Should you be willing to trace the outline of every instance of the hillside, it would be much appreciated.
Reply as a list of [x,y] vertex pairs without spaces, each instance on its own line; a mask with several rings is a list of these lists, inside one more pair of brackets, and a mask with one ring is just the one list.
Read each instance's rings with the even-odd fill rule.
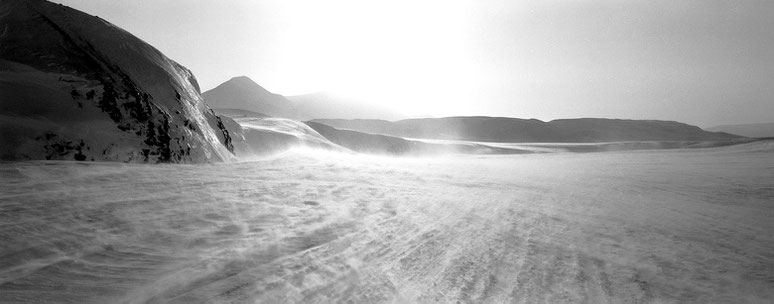
[[728,125],[724,125],[707,128],[708,131],[723,132],[748,137],[774,137],[774,123],[760,123],[756,124],[746,124]]
[[392,122],[381,120],[358,119],[354,120],[330,119],[318,119],[312,121],[341,129],[346,129],[369,133],[411,138],[450,139],[489,142],[595,142],[664,140],[687,141],[713,141],[740,138],[739,136],[718,132],[708,132],[694,126],[672,121],[604,119],[589,118],[557,120],[546,122],[534,119],[522,119],[502,117],[448,117],[442,118],[409,119]]
[[323,124],[312,122],[306,122],[306,124],[328,140],[338,145],[357,152],[374,154],[397,155],[420,155],[431,154],[435,155],[452,153],[473,154],[528,154],[533,152],[529,150],[516,148],[493,147],[479,144],[465,143],[429,143],[420,141],[408,140],[397,137],[346,130],[340,130]]
[[258,156],[263,156],[286,151],[295,148],[316,148],[337,151],[345,151],[347,150],[330,141],[305,124],[297,121],[282,118],[239,116],[222,116],[224,124],[232,136],[235,154],[243,161]]
[[203,101],[195,78],[189,70],[168,58],[156,49],[129,33],[104,20],[64,6],[45,1],[3,0],[0,4],[0,27],[5,28],[0,45],[0,115],[0,158],[7,160],[41,159],[122,161],[127,162],[212,162],[232,159],[230,136],[219,119]]

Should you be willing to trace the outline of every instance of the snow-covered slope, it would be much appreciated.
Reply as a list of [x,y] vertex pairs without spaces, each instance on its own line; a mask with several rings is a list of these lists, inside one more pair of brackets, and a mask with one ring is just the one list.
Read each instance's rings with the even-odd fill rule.
[[220,120],[203,101],[196,80],[189,70],[168,58],[156,49],[129,33],[101,19],[64,6],[37,0],[3,0],[0,4],[0,120],[0,158],[5,159],[53,159],[102,160],[136,162],[203,162],[228,160],[234,157],[230,150],[230,137]]
[[346,130],[340,130],[324,125],[312,122],[301,122],[294,120],[282,118],[265,117],[248,111],[233,110],[219,111],[223,124],[230,134],[235,154],[242,160],[248,160],[256,156],[264,156],[281,152],[295,148],[318,148],[327,150],[386,155],[410,155],[471,154],[516,154],[533,153],[531,149],[523,149],[512,147],[497,147],[468,142],[442,143],[428,143],[419,141],[381,135],[370,134]]
[[523,149],[512,147],[500,147],[490,146],[478,143],[468,142],[426,142],[418,140],[410,140],[402,138],[377,134],[371,134],[348,130],[341,130],[322,124],[309,121],[306,124],[328,140],[343,147],[359,152],[372,154],[395,155],[430,155],[453,154],[522,154],[533,153],[532,149]]
[[225,114],[221,118],[225,127],[231,136],[235,154],[243,161],[252,157],[273,154],[293,148],[305,147],[312,148],[319,148],[338,151],[348,151],[348,150],[330,141],[313,129],[301,122],[283,118],[260,117],[248,115],[240,115],[240,111],[233,115]]

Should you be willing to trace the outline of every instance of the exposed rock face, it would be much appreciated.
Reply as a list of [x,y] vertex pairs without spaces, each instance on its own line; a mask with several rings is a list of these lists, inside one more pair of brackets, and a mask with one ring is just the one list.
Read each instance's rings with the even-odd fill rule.
[[0,152],[1,159],[35,159],[98,160],[136,162],[208,162],[233,160],[230,137],[222,122],[204,102],[193,74],[186,68],[168,58],[156,49],[129,33],[101,19],[64,6],[37,0],[3,0],[0,6],[0,67],[0,127],[3,131]]

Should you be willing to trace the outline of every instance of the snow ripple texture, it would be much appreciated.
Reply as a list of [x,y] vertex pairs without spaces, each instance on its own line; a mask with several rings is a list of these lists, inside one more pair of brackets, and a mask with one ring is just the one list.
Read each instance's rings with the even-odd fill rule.
[[629,303],[710,302],[733,303],[774,301],[774,152],[760,143],[753,147],[658,151],[428,158],[394,158],[357,156],[300,149],[252,162],[205,165],[157,165],[57,162],[0,162],[0,302],[142,303],[263,302],[340,302]]

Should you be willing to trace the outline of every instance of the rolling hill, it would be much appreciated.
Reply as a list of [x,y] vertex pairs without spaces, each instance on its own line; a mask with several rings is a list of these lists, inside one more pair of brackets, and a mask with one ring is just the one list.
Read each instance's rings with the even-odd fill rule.
[[410,119],[393,122],[378,120],[358,119],[354,120],[332,119],[318,119],[312,121],[337,128],[369,133],[412,138],[445,139],[491,142],[601,142],[624,141],[719,141],[740,138],[740,136],[719,132],[708,132],[694,126],[672,121],[642,120],[600,119],[596,118],[564,119],[545,122],[535,119],[523,119],[503,117],[477,117],[458,117]]
[[747,124],[725,125],[717,126],[706,129],[710,131],[723,132],[748,137],[756,137],[760,138],[767,137],[774,137],[774,123],[758,123],[756,124]]

